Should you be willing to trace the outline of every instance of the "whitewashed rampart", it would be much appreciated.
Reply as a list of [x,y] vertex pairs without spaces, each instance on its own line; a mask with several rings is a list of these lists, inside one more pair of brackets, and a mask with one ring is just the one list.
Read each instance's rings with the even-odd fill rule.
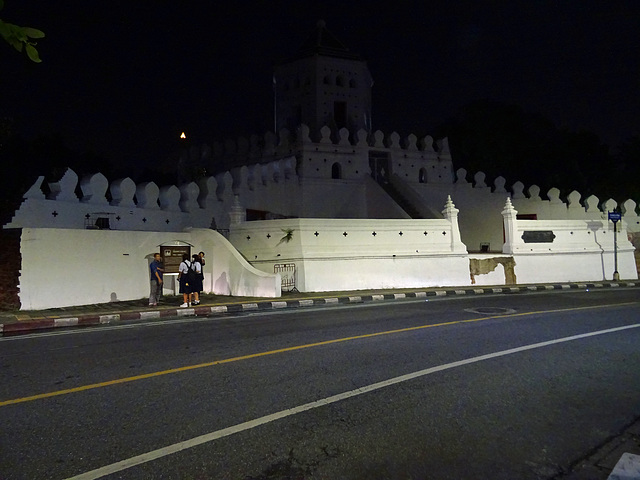
[[302,291],[352,290],[378,288],[421,287],[444,285],[465,285],[469,283],[469,268],[466,248],[460,239],[457,221],[457,210],[449,198],[443,213],[444,219],[415,220],[404,219],[369,220],[363,219],[293,219],[247,222],[232,226],[229,239],[255,267],[267,272],[277,271],[284,266],[295,267],[295,288]]
[[[310,141],[308,128],[302,126],[294,137],[285,129],[277,136],[273,134],[217,144],[202,155],[212,168],[217,165],[234,165],[226,171],[186,184],[160,187],[151,182],[136,184],[129,178],[108,181],[100,172],[80,179],[69,169],[60,181],[48,184],[50,195],[44,197],[42,176],[25,195],[25,200],[6,228],[38,227],[57,228],[95,228],[99,218],[107,219],[109,229],[145,231],[181,231],[188,227],[227,229],[229,225],[228,213],[236,195],[244,208],[264,212],[268,218],[296,217],[303,218],[407,218],[408,214],[372,179],[372,174],[386,178],[399,189],[412,192],[410,196],[417,210],[432,218],[438,218],[441,206],[450,194],[461,210],[460,223],[462,239],[471,251],[477,251],[486,243],[491,251],[499,251],[502,240],[500,211],[507,191],[505,178],[498,177],[490,183],[483,172],[477,172],[470,181],[464,168],[454,172],[447,140],[434,141],[430,136],[419,139],[412,134],[403,139],[395,132],[386,137],[379,131],[368,137],[363,130],[350,137],[346,128],[334,133],[324,126],[319,142]],[[564,203],[557,188],[550,189],[543,198],[537,185],[526,188],[520,181],[510,187],[514,207],[522,214],[535,215],[537,219],[576,219],[601,218],[618,205],[613,199],[602,203],[595,195],[582,200],[579,192],[571,192]],[[632,233],[640,232],[640,219],[635,201],[627,200],[621,206],[625,228]],[[81,192],[80,198],[74,193],[79,185]]]
[[[22,309],[38,309],[143,298],[148,294],[148,264],[160,245],[192,245],[192,251],[207,251],[204,288],[206,292],[239,296],[278,297],[282,288],[281,277],[292,274],[293,270],[284,267],[293,265],[296,277],[291,285],[302,291],[320,291],[445,286],[486,285],[567,281],[599,281],[613,278],[613,237],[611,227],[598,220],[517,220],[514,207],[503,210],[507,239],[502,254],[469,254],[461,241],[457,224],[458,211],[449,201],[443,211],[443,219],[414,220],[410,219],[286,219],[266,221],[242,222],[244,210],[237,205],[229,212],[234,221],[230,234],[233,246],[221,235],[209,229],[194,229],[183,232],[144,232],[83,229],[23,229],[21,245],[22,266],[20,285]],[[618,237],[618,271],[622,279],[637,279],[632,247],[626,238],[626,231],[620,230]],[[525,243],[522,238],[524,232],[553,232],[553,242]],[[168,275],[164,294],[177,294],[175,277]]]
[[[11,222],[3,228],[77,230],[100,238],[115,233],[145,232],[156,237],[158,232],[183,234],[186,229],[226,231],[234,225],[231,216],[244,217],[249,209],[281,223],[296,218],[300,232],[319,231],[314,222],[326,221],[319,226],[340,235],[346,231],[338,219],[365,231],[386,231],[390,221],[408,222],[403,229],[409,231],[424,220],[411,220],[409,214],[387,193],[389,186],[401,194],[426,221],[444,221],[442,206],[450,195],[460,210],[458,218],[461,244],[471,252],[486,250],[487,254],[473,254],[466,259],[475,262],[462,269],[459,259],[467,253],[432,251],[416,262],[410,255],[425,253],[418,247],[405,254],[368,262],[358,257],[356,270],[343,261],[328,259],[332,251],[339,258],[351,255],[342,251],[345,244],[333,245],[321,260],[308,253],[309,240],[300,245],[300,251],[277,260],[305,259],[298,269],[299,287],[312,291],[390,286],[468,285],[472,271],[474,284],[544,281],[609,279],[613,271],[611,250],[606,244],[599,250],[574,241],[580,226],[601,224],[604,233],[613,227],[606,214],[619,206],[613,199],[602,202],[594,195],[583,200],[579,192],[571,192],[564,203],[557,188],[550,189],[543,198],[537,185],[526,188],[518,181],[508,190],[502,176],[490,181],[479,171],[470,180],[464,168],[455,172],[446,139],[436,142],[430,137],[401,139],[397,132],[385,137],[380,131],[368,137],[362,130],[351,137],[345,128],[335,133],[323,127],[319,141],[311,141],[304,125],[294,137],[285,130],[278,136],[267,134],[263,142],[242,140],[214,146],[208,159],[214,164],[242,163],[215,175],[181,185],[158,186],[150,181],[136,184],[128,178],[109,181],[100,172],[80,179],[70,168],[59,181],[43,186],[43,176],[24,194],[24,200]],[[535,224],[558,233],[552,250],[503,252],[504,219],[502,213],[505,198],[509,198],[519,214],[556,224]],[[23,292],[25,309],[40,305],[58,306],[61,302],[109,301],[113,292],[116,298],[139,298],[145,295],[138,280],[122,290],[101,286],[97,296],[80,288],[81,293],[69,292],[41,297],[47,300],[39,304],[30,288],[40,293],[43,287],[29,277],[34,266],[31,254],[39,262],[44,255],[25,246]],[[635,200],[626,200],[620,207],[623,217],[619,236],[621,278],[637,278],[626,242],[627,234],[638,242],[640,223]],[[252,259],[249,251],[246,257],[262,271],[273,273],[274,260]],[[276,230],[278,224],[271,220],[232,228]],[[389,251],[406,247],[404,233],[388,245]],[[375,251],[380,242],[369,244],[362,239],[357,252]],[[242,236],[231,235],[232,245],[245,254]],[[249,287],[241,281],[228,288],[238,293]],[[122,267],[138,269],[138,265],[123,263]],[[594,229],[599,241],[606,234]],[[55,256],[56,264],[69,256]],[[360,234],[351,233],[348,243]],[[565,230],[574,234],[565,240]],[[70,264],[63,260],[60,269]],[[335,278],[350,278],[346,283]]]
[[503,248],[503,253],[512,256],[515,262],[515,274],[519,283],[590,281],[614,280],[615,262],[615,250],[617,250],[617,270],[621,279],[637,279],[638,275],[634,255],[634,247],[629,241],[626,229],[618,224],[619,231],[615,233],[617,247],[614,247],[614,223],[601,219],[565,220],[517,220],[517,211],[508,198],[502,213],[504,221],[505,242]]
[[[21,309],[26,310],[112,302],[149,297],[149,265],[155,252],[159,252],[159,245],[192,245],[192,253],[203,251],[208,253],[205,268],[204,291],[223,295],[269,297],[280,297],[280,275],[268,274],[257,270],[246,262],[223,236],[212,230],[196,229],[185,232],[145,232],[71,229],[25,228],[22,232],[21,246],[22,264],[20,275],[20,293]],[[175,275],[165,275],[164,295],[173,295],[179,293]]]

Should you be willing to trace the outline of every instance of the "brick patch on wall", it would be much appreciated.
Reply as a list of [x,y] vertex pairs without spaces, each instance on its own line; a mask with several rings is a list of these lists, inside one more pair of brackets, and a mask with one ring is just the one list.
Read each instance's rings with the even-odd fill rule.
[[0,230],[0,310],[16,310],[20,308],[19,289],[19,278],[21,266],[21,256],[20,251],[21,229],[9,229],[7,230]]

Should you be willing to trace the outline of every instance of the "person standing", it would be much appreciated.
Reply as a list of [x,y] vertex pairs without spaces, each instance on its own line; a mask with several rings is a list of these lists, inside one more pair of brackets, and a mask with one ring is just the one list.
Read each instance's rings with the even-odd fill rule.
[[201,281],[200,286],[201,290],[200,291],[200,295],[201,295],[204,288],[203,286],[204,280],[204,272],[205,258],[205,254],[202,250],[198,255],[198,261],[200,265],[200,277]]
[[158,253],[154,253],[154,259],[150,265],[150,287],[149,306],[157,306],[158,303],[162,294],[163,282],[163,276],[164,268],[162,262],[161,255]]
[[194,272],[191,291],[192,291],[194,298],[192,305],[200,305],[200,300],[199,295],[203,288],[203,279],[202,266],[199,254],[194,254],[192,257],[191,268]]
[[191,302],[191,295],[193,291],[190,284],[191,284],[189,271],[191,268],[191,262],[189,262],[189,255],[185,253],[182,256],[182,261],[179,266],[178,278],[179,284],[179,293],[183,293],[183,304],[179,307],[184,308],[189,307]]

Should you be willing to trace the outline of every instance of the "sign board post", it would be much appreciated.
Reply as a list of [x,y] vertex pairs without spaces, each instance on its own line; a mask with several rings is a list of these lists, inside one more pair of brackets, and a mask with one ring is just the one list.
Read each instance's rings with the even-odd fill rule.
[[621,213],[617,212],[608,212],[608,219],[613,222],[614,226],[614,266],[613,281],[619,281],[620,279],[618,270],[617,251],[617,222],[621,220]]

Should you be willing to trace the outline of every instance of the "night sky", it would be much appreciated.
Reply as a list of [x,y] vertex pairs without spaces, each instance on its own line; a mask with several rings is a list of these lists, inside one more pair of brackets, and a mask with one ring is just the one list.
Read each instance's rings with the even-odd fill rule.
[[119,164],[148,163],[164,159],[177,149],[179,132],[185,131],[193,143],[205,143],[272,130],[272,66],[295,51],[314,30],[318,19],[325,19],[328,30],[367,61],[373,77],[373,127],[388,133],[427,135],[469,101],[485,98],[520,105],[527,111],[544,114],[559,127],[591,130],[612,147],[640,132],[640,2],[575,0],[385,2],[355,2],[261,1],[247,2],[183,1],[64,1],[6,0],[0,18],[8,22],[42,29],[47,36],[37,45],[43,62],[36,65],[4,43],[0,44],[0,95],[0,116],[14,117],[18,133],[29,138],[39,134],[61,134],[70,148],[93,151]]

